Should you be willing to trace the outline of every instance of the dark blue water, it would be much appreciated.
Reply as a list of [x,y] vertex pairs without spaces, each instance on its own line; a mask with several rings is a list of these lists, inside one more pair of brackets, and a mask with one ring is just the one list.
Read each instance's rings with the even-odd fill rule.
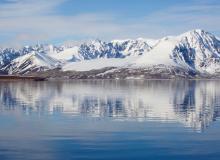
[[102,159],[106,160],[111,159],[137,159],[160,160],[164,159],[187,160],[193,159],[208,160],[220,160],[220,124],[219,120],[220,112],[220,81],[176,81],[172,80],[130,81],[99,81],[59,81],[37,82],[0,82],[0,160],[12,160],[17,159],[26,160],[95,159],[93,160]]

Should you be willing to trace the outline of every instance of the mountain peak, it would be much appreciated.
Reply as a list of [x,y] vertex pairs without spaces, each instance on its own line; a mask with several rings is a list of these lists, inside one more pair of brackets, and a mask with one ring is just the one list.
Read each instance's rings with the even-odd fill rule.
[[203,29],[192,29],[194,30],[190,30],[181,34],[180,35],[180,36],[184,36],[198,34],[200,35],[205,32],[204,31]]
[[206,33],[206,31],[202,29],[195,29],[190,31],[191,32],[201,34]]
[[180,35],[179,37],[182,37],[180,38],[185,37],[194,37],[192,38],[207,37],[214,38],[216,37],[212,34],[202,29],[193,29],[195,30],[191,30]]

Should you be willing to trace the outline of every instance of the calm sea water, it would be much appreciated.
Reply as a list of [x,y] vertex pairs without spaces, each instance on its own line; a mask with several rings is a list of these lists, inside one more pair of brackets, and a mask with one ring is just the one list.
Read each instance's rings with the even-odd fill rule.
[[220,81],[213,81],[209,80],[199,81],[152,80],[146,81],[116,81],[98,80],[96,81],[58,81],[36,82],[0,82],[0,160],[41,160],[95,159],[94,160],[102,159],[106,160],[111,159],[127,159],[170,160],[174,159],[179,160],[183,159],[186,160],[194,159],[205,160],[220,160]]

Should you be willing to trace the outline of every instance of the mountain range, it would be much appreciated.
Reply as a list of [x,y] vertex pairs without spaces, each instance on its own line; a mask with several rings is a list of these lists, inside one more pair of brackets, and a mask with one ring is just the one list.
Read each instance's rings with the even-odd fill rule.
[[80,45],[64,46],[44,45],[26,46],[18,50],[11,48],[0,49],[0,70],[2,74],[42,75],[50,77],[58,77],[63,76],[69,78],[117,78],[121,79],[138,78],[169,78],[182,77],[186,78],[205,77],[218,77],[220,74],[220,39],[210,33],[200,29],[192,30],[177,36],[168,36],[157,40],[140,38],[137,39],[115,40],[108,42],[97,40],[86,42]]

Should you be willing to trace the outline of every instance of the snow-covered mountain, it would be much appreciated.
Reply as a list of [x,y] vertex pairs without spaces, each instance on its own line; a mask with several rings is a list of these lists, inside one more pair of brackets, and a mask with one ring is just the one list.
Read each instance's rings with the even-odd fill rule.
[[209,73],[213,74],[219,71],[220,67],[220,41],[211,34],[202,30],[195,30],[188,32],[176,37],[166,37],[160,40],[154,48],[146,54],[145,54],[136,61],[135,60],[134,65],[140,66],[153,65],[161,64],[169,66],[178,66],[186,69],[198,71],[204,73]]
[[0,67],[1,67],[9,63],[14,59],[20,56],[21,56],[21,52],[17,51],[14,49],[10,48],[2,49],[0,47]]
[[86,60],[89,60],[103,58],[125,58],[129,56],[137,56],[142,54],[146,51],[150,51],[151,47],[144,39],[139,39],[135,40],[114,40],[110,42],[104,42],[100,40],[96,40],[84,43],[79,46],[75,46],[68,48],[65,49],[61,52],[57,54],[52,54],[51,56],[55,57],[53,58],[63,59],[74,62]]
[[43,71],[47,69],[51,69],[59,67],[61,64],[61,62],[56,59],[53,58],[44,53],[43,53],[32,51],[32,52],[19,57],[15,59],[3,69],[4,70],[8,71],[9,74],[13,74],[17,73],[24,74],[29,72],[32,71],[32,72]]
[[108,67],[110,68],[115,67],[120,70],[123,69],[135,70],[142,69],[146,69],[154,71],[157,70],[161,70],[164,72],[176,72],[176,69],[180,70],[185,73],[194,73],[215,75],[220,73],[220,40],[210,33],[203,30],[197,29],[198,30],[193,30],[177,36],[169,36],[158,40],[146,39],[141,38],[134,40],[129,39],[125,40],[114,40],[110,42],[105,42],[100,40],[96,40],[84,43],[78,46],[66,47],[64,46],[58,47],[51,45],[43,45],[29,46],[25,47],[20,50],[10,49],[0,49],[0,67],[2,71],[6,71],[11,74],[16,73],[23,73],[21,74],[37,71],[43,71],[61,67],[63,71],[88,71],[94,69],[102,69]]

